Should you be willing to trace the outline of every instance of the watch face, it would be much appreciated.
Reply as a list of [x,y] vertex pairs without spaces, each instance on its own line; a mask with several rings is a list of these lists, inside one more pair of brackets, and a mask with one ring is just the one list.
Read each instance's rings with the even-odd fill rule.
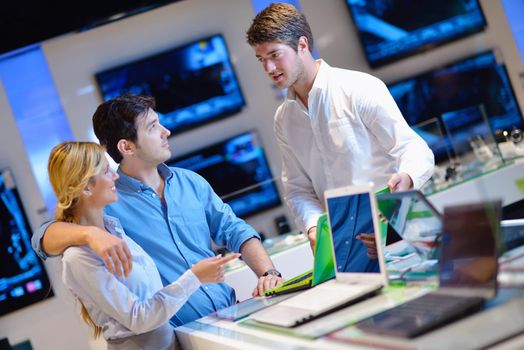
[[273,275],[278,277],[282,277],[281,273],[277,270],[275,269],[271,269],[267,271],[262,275],[264,276]]

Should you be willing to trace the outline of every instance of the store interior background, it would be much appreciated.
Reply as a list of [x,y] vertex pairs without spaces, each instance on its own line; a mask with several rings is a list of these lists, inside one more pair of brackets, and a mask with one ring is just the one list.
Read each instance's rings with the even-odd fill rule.
[[[228,46],[233,64],[246,101],[244,109],[234,116],[177,135],[169,139],[173,155],[180,155],[249,130],[258,130],[274,177],[280,175],[280,158],[273,134],[273,115],[282,98],[281,94],[274,88],[255,57],[252,48],[245,43],[245,33],[254,15],[251,2],[246,0],[207,1],[203,0],[185,0],[84,32],[69,34],[43,42],[42,46],[64,111],[75,140],[92,140],[91,116],[101,100],[94,78],[96,72],[217,33],[223,34]],[[483,32],[435,48],[431,50],[373,70],[369,68],[345,3],[341,0],[301,0],[300,5],[310,23],[315,39],[315,46],[320,56],[333,66],[369,72],[388,82],[396,81],[493,48],[498,49],[505,64],[521,110],[524,110],[524,82],[518,77],[524,73],[524,57],[520,56],[500,0],[480,0],[488,25]],[[0,338],[8,337],[12,345],[25,340],[30,340],[34,349],[104,349],[103,342],[92,340],[87,329],[80,319],[76,303],[61,286],[59,260],[51,259],[45,263],[52,282],[55,297],[0,317]],[[36,182],[3,86],[0,83],[0,169],[10,168],[13,174],[33,229],[37,228],[48,216]],[[273,219],[283,214],[292,219],[284,206],[261,213],[246,220],[258,230],[269,236],[276,234]]]

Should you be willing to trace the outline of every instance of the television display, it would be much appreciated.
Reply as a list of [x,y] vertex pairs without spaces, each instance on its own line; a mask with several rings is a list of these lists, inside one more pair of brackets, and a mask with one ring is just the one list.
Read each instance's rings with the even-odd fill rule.
[[101,93],[104,100],[109,100],[125,93],[148,95],[156,98],[159,117],[162,124],[171,131],[172,135],[214,121],[230,116],[240,111],[246,105],[240,86],[229,58],[227,47],[223,37],[218,34],[213,36],[192,42],[180,47],[116,67],[96,74],[96,78]]
[[31,231],[19,196],[9,171],[2,171],[0,175],[0,316],[44,299],[52,294],[48,277],[42,263],[30,245]]
[[371,67],[377,67],[399,59],[431,48],[437,45],[469,35],[483,30],[486,24],[480,5],[478,0],[448,0],[444,1],[426,0],[346,0],[366,56]]
[[12,1],[3,2],[2,11],[0,11],[0,30],[3,34],[0,41],[0,54],[6,52],[51,38],[60,35],[78,30],[86,30],[104,24],[109,23],[171,3],[177,0],[134,0],[116,1],[94,0],[89,1],[27,0],[22,2]]
[[[440,68],[388,85],[390,91],[408,124],[415,126],[433,118],[437,119],[441,126],[445,124],[442,118],[443,114],[474,106],[483,106],[492,131],[503,130],[510,130],[514,127],[523,128],[523,122],[522,115],[517,103],[504,65],[498,63],[493,51],[488,51],[456,62]],[[446,160],[449,147],[435,142],[434,147],[428,143],[435,154],[436,163]],[[445,136],[442,142],[450,142]],[[443,130],[444,136],[448,135]]]
[[170,166],[184,168],[194,171],[204,177],[225,203],[229,204],[236,215],[240,217],[246,217],[281,204],[280,198],[266,159],[264,152],[256,132],[247,132],[213,145],[174,159],[166,163]]

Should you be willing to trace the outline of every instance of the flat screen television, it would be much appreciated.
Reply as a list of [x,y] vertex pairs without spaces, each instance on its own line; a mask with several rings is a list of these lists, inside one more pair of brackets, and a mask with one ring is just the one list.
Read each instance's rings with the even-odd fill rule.
[[9,171],[5,170],[0,173],[0,316],[42,300],[53,295],[47,275],[42,263],[30,245],[31,230],[19,196],[11,175]]
[[116,1],[94,0],[87,1],[33,0],[27,0],[22,2],[8,1],[2,3],[2,11],[0,11],[0,32],[2,33],[0,43],[0,54],[6,52],[51,38],[60,35],[78,30],[86,30],[100,25],[109,23],[171,3],[177,0],[134,0]]
[[100,72],[95,75],[103,100],[109,100],[124,93],[141,94],[155,97],[157,104],[157,110],[161,123],[171,131],[172,135],[236,114],[245,106],[245,101],[237,78],[229,58],[228,50],[224,38],[219,34],[210,37],[197,40],[164,52]]
[[206,179],[225,203],[229,204],[236,215],[243,218],[280,205],[281,203],[278,191],[269,168],[264,152],[257,133],[252,131],[238,135],[218,143],[179,157],[167,162],[169,166],[188,169],[196,172]]
[[371,67],[377,67],[432,48],[436,46],[483,30],[486,23],[478,0],[447,0],[443,1],[425,0],[346,0],[367,59]]
[[[414,126],[433,118],[437,119],[442,126],[445,124],[442,118],[443,114],[461,110],[469,107],[483,105],[492,131],[503,130],[510,130],[514,127],[523,128],[523,119],[505,68],[503,64],[498,63],[494,51],[488,51],[395,83],[389,84],[388,87],[392,95],[409,125]],[[436,163],[445,160],[447,147],[430,146],[435,154]]]

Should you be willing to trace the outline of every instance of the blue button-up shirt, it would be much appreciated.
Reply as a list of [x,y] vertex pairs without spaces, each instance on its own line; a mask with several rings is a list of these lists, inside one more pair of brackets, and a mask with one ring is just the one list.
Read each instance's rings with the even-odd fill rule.
[[[201,260],[215,255],[210,244],[213,240],[218,246],[225,246],[232,251],[239,252],[241,244],[253,237],[260,238],[255,230],[234,214],[229,206],[222,201],[202,177],[191,171],[178,168],[170,168],[161,163],[158,168],[160,174],[165,180],[164,196],[166,206],[162,202],[154,190],[137,179],[128,176],[118,170],[120,177],[116,182],[120,200],[106,207],[106,214],[119,218],[126,233],[146,251],[153,259],[158,267],[164,286],[176,280],[191,266]],[[170,321],[176,326],[192,321],[222,308],[232,305],[235,301],[234,290],[225,283],[203,285],[197,290]],[[33,237],[33,246],[39,255],[46,258],[40,246],[40,241],[47,227],[45,224]]]
[[379,272],[379,265],[377,259],[369,259],[366,253],[366,249],[363,243],[355,238],[356,235],[363,233],[374,233],[370,200],[369,194],[357,194],[359,195],[335,197],[328,199],[328,207],[334,243],[336,263],[338,272]]

